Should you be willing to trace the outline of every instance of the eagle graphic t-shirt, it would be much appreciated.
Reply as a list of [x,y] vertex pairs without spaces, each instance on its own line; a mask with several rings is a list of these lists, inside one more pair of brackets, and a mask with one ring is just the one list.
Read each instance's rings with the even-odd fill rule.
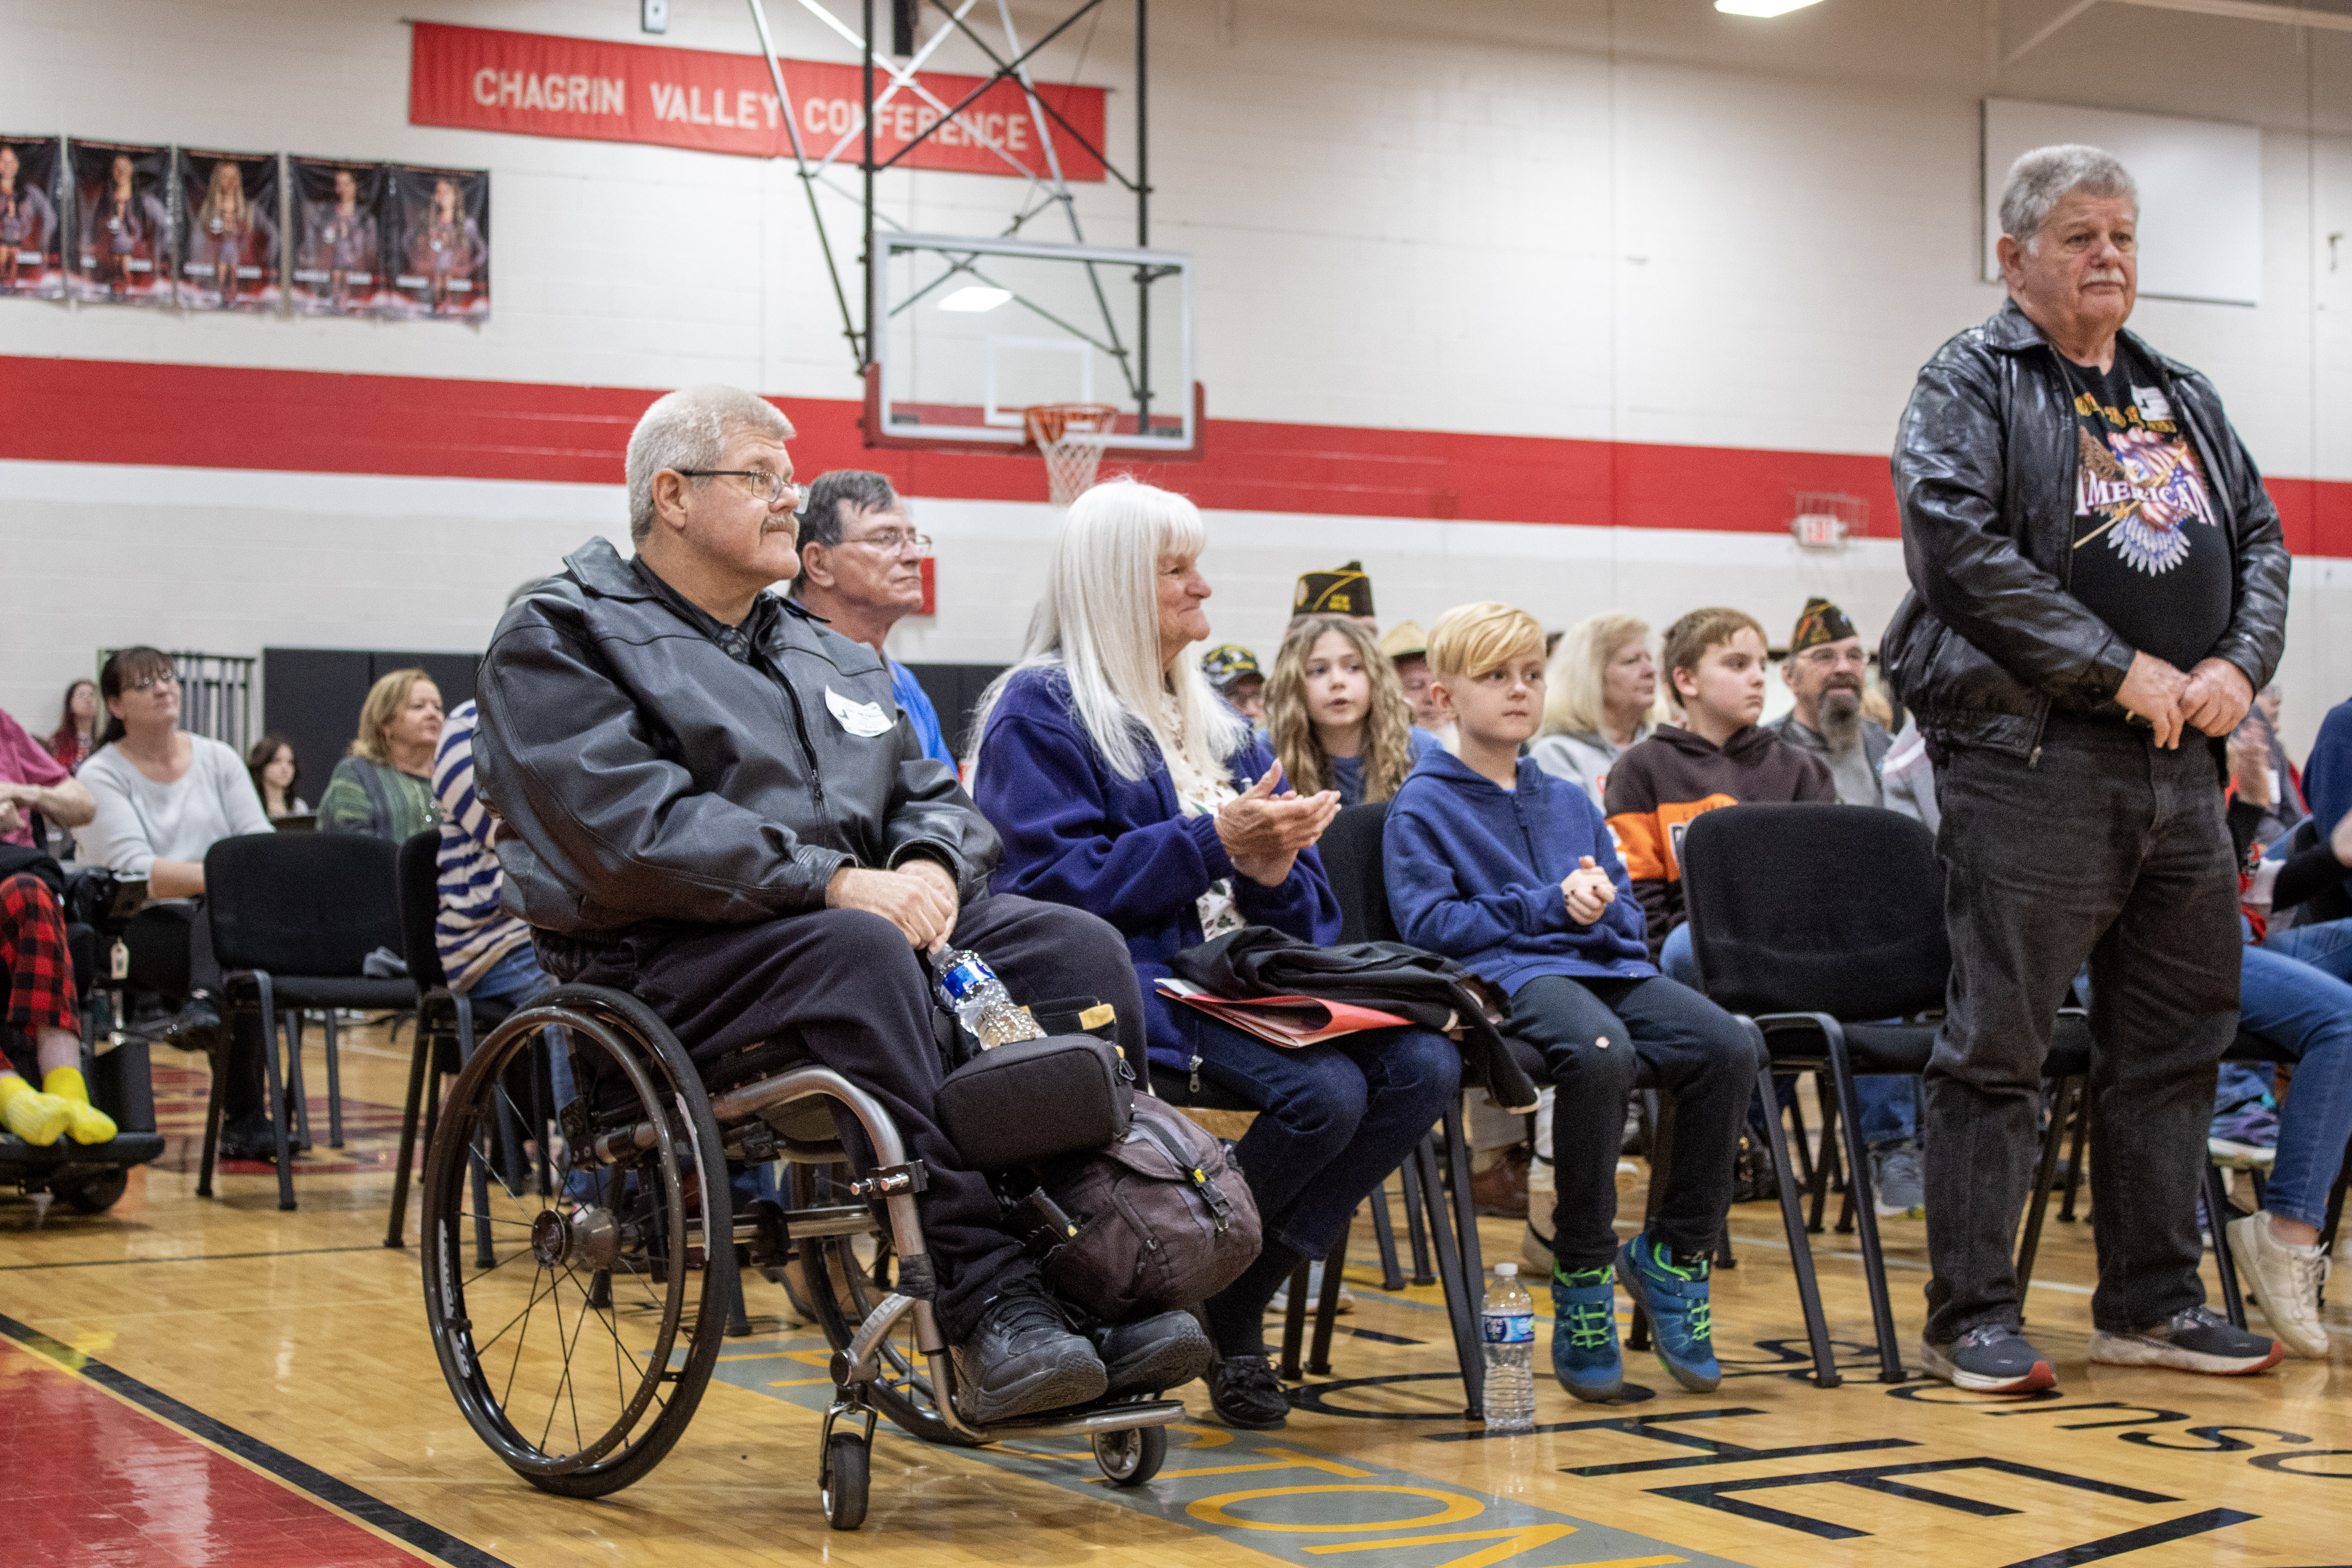
[[2069,584],[2072,593],[2127,643],[2186,671],[2209,654],[2228,629],[2233,596],[2230,547],[2192,443],[2169,403],[2162,380],[2143,356],[2119,338],[2111,371],[2061,361],[2072,389],[2080,455]]

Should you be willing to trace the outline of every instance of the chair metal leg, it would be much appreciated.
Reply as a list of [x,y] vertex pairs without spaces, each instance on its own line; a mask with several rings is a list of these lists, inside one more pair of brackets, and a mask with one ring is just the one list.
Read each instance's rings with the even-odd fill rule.
[[2348,1143],[2344,1156],[2339,1163],[2339,1172],[2331,1188],[2319,1243],[2331,1256],[2335,1247],[2347,1198],[2347,1186],[2352,1186],[2352,1143]]
[[1483,1419],[1484,1351],[1478,1322],[1484,1301],[1472,1298],[1473,1284],[1464,1277],[1462,1255],[1454,1245],[1433,1140],[1425,1137],[1415,1148],[1415,1161],[1433,1243],[1434,1260],[1444,1292],[1449,1321],[1465,1393],[1465,1419]]
[[1483,1312],[1484,1276],[1483,1250],[1471,1185],[1468,1145],[1457,1100],[1451,1104],[1441,1122],[1463,1271],[1473,1293],[1473,1315]]
[[1279,1375],[1286,1382],[1295,1382],[1302,1380],[1301,1355],[1305,1336],[1307,1295],[1310,1287],[1311,1261],[1302,1258],[1292,1274],[1286,1291],[1282,1350]]
[[2207,1225],[2211,1240],[2224,1310],[2231,1324],[2243,1331],[2247,1326],[2242,1294],[2224,1229],[2225,1221],[2233,1211],[2228,1201],[2226,1181],[2219,1168],[2207,1160],[2204,1165],[2202,1192]]
[[1835,1365],[1804,1218],[1792,1137],[1781,1130],[1777,1092],[1760,1029],[1751,1023],[1748,1025],[1760,1058],[1767,1061],[1758,1072],[1758,1092],[1769,1124],[1780,1136],[1773,1161],[1781,1213],[1814,1368],[1813,1380],[1821,1388],[1835,1387],[1843,1381]]
[[2085,1154],[2089,1117],[2087,1088],[2078,1102],[2063,1203],[2058,1217],[2063,1223],[2076,1222],[2076,1198],[2084,1180]]
[[278,1016],[272,985],[267,973],[256,974],[265,1046],[266,1091],[271,1112],[272,1132],[276,1155],[280,1211],[291,1211],[297,1207],[291,1176],[292,1155],[284,1109],[278,1033],[275,1026]]
[[1847,1187],[1853,1197],[1880,1363],[1882,1382],[1897,1385],[1907,1379],[1897,1345],[1874,1202],[1869,1181],[1866,1147],[1863,1139],[1855,1083],[1842,1030],[1832,1020],[1824,1019],[1840,1117],[1843,1124],[1843,1151],[1848,1166]]
[[1382,1272],[1381,1290],[1389,1291],[1403,1290],[1406,1282],[1399,1266],[1398,1252],[1385,1182],[1376,1184],[1370,1199],[1375,1243]]
[[299,1007],[279,1012],[279,1025],[286,1032],[287,1119],[294,1133],[293,1143],[298,1151],[310,1152],[314,1146],[308,1120],[307,1082],[303,1065],[305,1015]]
[[213,1177],[223,1116],[225,1084],[232,1046],[230,1042],[225,1041],[209,1053],[210,1082],[207,1097],[196,1196],[207,1197],[213,1196]]
[[2062,1077],[2053,1083],[2051,1119],[2043,1138],[2036,1176],[2025,1217],[2022,1236],[2016,1268],[2021,1320],[2025,1298],[2029,1291],[2050,1195],[2054,1186],[2056,1165],[2072,1100],[2074,1080]]
[[1813,1161],[1811,1192],[1811,1204],[1808,1229],[1813,1233],[1822,1233],[1827,1196],[1832,1186],[1843,1179],[1843,1164],[1838,1153],[1839,1106],[1831,1074],[1825,1070],[1815,1072],[1815,1084],[1822,1122],[1819,1150]]
[[[1790,1137],[1781,1141],[1785,1144],[1792,1144],[1796,1155],[1798,1181],[1809,1192],[1814,1181],[1814,1162],[1801,1106],[1801,1097],[1794,1092],[1799,1075],[1792,1073],[1787,1113],[1792,1129]],[[1776,1075],[1773,1095],[1766,1100],[1764,1108],[1769,1116],[1777,1109],[1779,1087]]]
[[329,1106],[330,1146],[340,1149],[344,1146],[341,1112],[340,1078],[336,1009],[330,1008],[324,1012],[324,1044]]
[[1324,1261],[1324,1272],[1316,1311],[1312,1338],[1306,1370],[1312,1375],[1329,1375],[1331,1369],[1329,1355],[1352,1226],[1352,1218],[1343,1227],[1339,1239]]
[[1409,1243],[1413,1263],[1411,1283],[1418,1288],[1439,1282],[1432,1271],[1429,1244],[1423,1219],[1424,1204],[1418,1156],[1410,1156],[1400,1168]]
[[404,1244],[404,1216],[425,1088],[435,1039],[420,1016],[415,1035],[395,1167],[394,1185],[391,1201],[384,1246],[397,1249]]
[[741,1274],[739,1270],[729,1288],[727,1320],[721,1336],[730,1338],[742,1338],[751,1335],[751,1329],[747,1311]]

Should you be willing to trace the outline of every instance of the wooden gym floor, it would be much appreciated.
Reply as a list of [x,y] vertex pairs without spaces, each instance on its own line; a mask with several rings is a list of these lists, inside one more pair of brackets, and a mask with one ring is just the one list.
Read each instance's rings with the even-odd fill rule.
[[[1773,1568],[1933,1564],[1939,1568],[2352,1564],[2352,1312],[2331,1307],[2337,1354],[2242,1381],[2092,1368],[2087,1363],[2090,1228],[2052,1223],[2029,1304],[2032,1335],[2059,1363],[2060,1394],[2007,1400],[1872,1380],[1866,1302],[1851,1237],[1816,1238],[1832,1324],[1850,1381],[1825,1392],[1794,1375],[1803,1335],[1773,1206],[1744,1205],[1732,1217],[1740,1266],[1717,1276],[1717,1336],[1728,1375],[1716,1395],[1684,1395],[1643,1355],[1627,1368],[1655,1396],[1607,1409],[1579,1406],[1541,1377],[1538,1434],[1497,1439],[1464,1422],[1436,1288],[1382,1293],[1362,1224],[1333,1375],[1305,1385],[1286,1432],[1250,1435],[1217,1426],[1197,1384],[1162,1477],[1137,1493],[1113,1493],[1076,1444],[1018,1453],[931,1448],[880,1427],[868,1522],[855,1535],[824,1527],[814,1479],[825,1347],[771,1284],[750,1281],[753,1338],[728,1343],[716,1383],[681,1444],[646,1481],[596,1503],[543,1496],[504,1469],[467,1427],[444,1387],[423,1328],[415,1249],[381,1246],[407,1051],[370,1030],[345,1038],[346,1147],[300,1161],[298,1213],[279,1214],[267,1167],[232,1167],[215,1200],[194,1197],[194,1145],[183,1136],[100,1218],[0,1199],[0,1564],[84,1567],[226,1563],[247,1568],[836,1563],[871,1568],[1000,1564],[1216,1568],[1276,1561],[1347,1568],[1508,1568],[1730,1563]],[[1915,1355],[1924,1277],[1921,1226],[1886,1227],[1906,1357]],[[192,1131],[205,1083],[201,1062],[159,1051],[155,1074],[167,1133]],[[1489,1261],[1517,1255],[1517,1225],[1484,1222]],[[1622,1212],[1640,1213],[1639,1177],[1621,1186]]]

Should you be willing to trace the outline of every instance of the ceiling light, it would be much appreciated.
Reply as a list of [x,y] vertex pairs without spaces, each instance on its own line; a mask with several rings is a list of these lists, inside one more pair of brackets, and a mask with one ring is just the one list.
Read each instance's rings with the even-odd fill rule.
[[1757,17],[1774,17],[1816,4],[1819,0],[1716,0],[1715,9],[1723,14]]
[[980,313],[994,309],[1011,298],[1013,294],[1008,289],[971,284],[940,299],[938,308],[944,311]]

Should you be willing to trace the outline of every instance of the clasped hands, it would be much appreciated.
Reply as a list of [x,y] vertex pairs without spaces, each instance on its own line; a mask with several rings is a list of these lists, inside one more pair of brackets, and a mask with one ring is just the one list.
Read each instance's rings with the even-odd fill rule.
[[938,861],[916,856],[892,871],[845,866],[829,880],[825,892],[826,907],[860,909],[880,915],[897,927],[918,951],[936,952],[945,946],[960,915],[960,899],[954,878]]
[[1589,926],[1600,920],[1617,895],[1617,890],[1608,873],[1598,867],[1591,856],[1580,857],[1579,869],[1563,878],[1560,887],[1567,910],[1577,925]]
[[2248,677],[2234,665],[2221,658],[2206,658],[2185,673],[2163,659],[2139,651],[2115,697],[2119,705],[2150,723],[2158,747],[2171,748],[2179,745],[2185,727],[2192,727],[2209,737],[2227,737],[2240,725],[2254,696]]
[[1337,791],[1326,790],[1303,798],[1286,789],[1277,793],[1283,772],[1278,763],[1235,799],[1220,809],[1214,819],[1217,834],[1236,872],[1262,886],[1276,887],[1287,879],[1299,852],[1315,844],[1339,812],[1341,803]]

